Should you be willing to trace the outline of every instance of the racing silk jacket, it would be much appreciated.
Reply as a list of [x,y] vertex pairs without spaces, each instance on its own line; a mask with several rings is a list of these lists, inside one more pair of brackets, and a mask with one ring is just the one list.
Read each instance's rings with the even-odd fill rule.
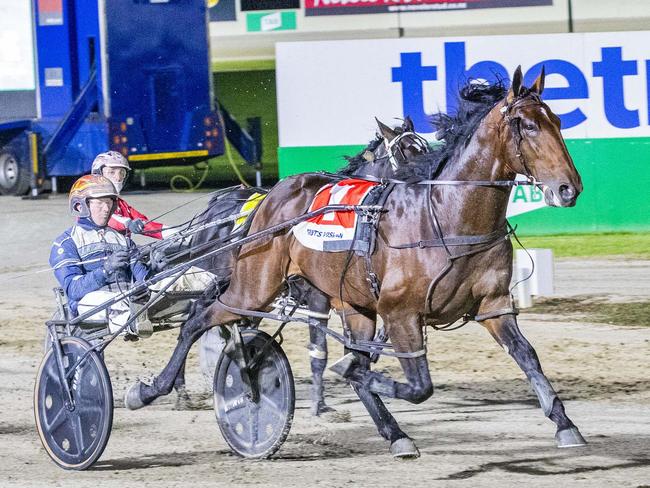
[[143,234],[156,239],[163,239],[163,224],[153,221],[148,221],[149,219],[144,215],[128,204],[125,200],[118,198],[116,209],[111,217],[107,226],[122,234],[126,233],[128,224],[130,220],[141,219],[145,224]]
[[103,268],[105,257],[114,250],[122,250],[135,249],[135,244],[129,239],[109,227],[99,227],[88,218],[80,218],[74,226],[66,230],[53,242],[49,262],[54,271],[55,276],[65,292],[71,312],[76,316],[78,302],[87,294],[93,291],[100,290],[123,291],[129,287],[132,278],[136,281],[141,281],[145,279],[148,273],[148,268],[139,261],[132,262],[129,268],[108,277]]

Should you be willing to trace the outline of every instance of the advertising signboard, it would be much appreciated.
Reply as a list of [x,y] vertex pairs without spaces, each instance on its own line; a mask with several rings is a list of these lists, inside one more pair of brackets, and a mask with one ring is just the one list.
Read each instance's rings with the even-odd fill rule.
[[[353,154],[375,135],[374,116],[388,123],[399,123],[395,119],[408,115],[414,120],[417,131],[433,142],[435,129],[428,121],[433,112],[455,113],[459,88],[468,80],[507,81],[518,65],[522,66],[526,84],[530,85],[544,65],[547,74],[544,99],[560,118],[567,146],[584,178],[585,192],[576,208],[565,212],[550,213],[553,217],[536,223],[534,231],[547,232],[563,231],[563,222],[569,218],[574,230],[650,229],[650,199],[642,197],[639,189],[650,187],[650,32],[602,33],[448,38],[416,38],[298,43],[279,43],[276,49],[280,175],[316,169],[335,170],[343,164],[342,154]],[[544,206],[540,194],[517,188],[512,197],[511,215]],[[623,174],[634,174],[634,185],[623,192],[619,180]],[[530,214],[546,216],[552,209],[545,208]],[[618,211],[617,205],[625,206],[627,211]]]
[[545,6],[553,4],[552,0],[470,0],[461,2],[452,0],[305,0],[305,12],[306,16],[325,15],[338,15],[384,13],[413,12],[474,9],[485,8]]

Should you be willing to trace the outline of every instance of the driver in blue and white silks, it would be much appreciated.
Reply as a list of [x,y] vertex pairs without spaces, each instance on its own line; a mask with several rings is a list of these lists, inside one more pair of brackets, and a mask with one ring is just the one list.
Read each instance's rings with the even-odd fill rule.
[[[114,211],[118,195],[111,181],[102,175],[86,175],[77,180],[70,191],[69,206],[71,214],[77,217],[76,224],[62,233],[53,243],[49,262],[67,297],[70,310],[74,316],[88,311],[127,290],[133,281],[144,281],[152,271],[141,262],[129,258],[136,246],[129,238],[109,227],[108,223]],[[131,302],[125,299],[114,304],[105,312],[99,312],[89,318],[101,320],[108,314],[109,329],[114,332],[124,325],[131,315]],[[212,282],[212,274],[204,272],[185,274],[170,286],[167,290],[203,290]],[[138,321],[125,333],[147,337],[152,331],[152,326],[143,313],[143,319]],[[150,288],[155,291],[163,286],[164,280]]]

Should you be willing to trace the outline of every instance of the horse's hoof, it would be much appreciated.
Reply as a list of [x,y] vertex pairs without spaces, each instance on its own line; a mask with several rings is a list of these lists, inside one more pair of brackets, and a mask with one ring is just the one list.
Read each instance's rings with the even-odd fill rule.
[[406,437],[397,440],[392,443],[390,447],[390,452],[394,458],[399,459],[414,459],[419,457],[420,453],[414,442],[410,438]]
[[185,387],[177,389],[177,396],[174,408],[174,410],[189,410],[193,409],[194,405],[188,393],[187,392]]
[[558,448],[581,447],[586,445],[588,443],[586,441],[580,433],[577,427],[572,427],[566,429],[557,431],[555,436],[557,443]]
[[129,387],[125,394],[124,399],[124,404],[127,409],[132,410],[136,410],[141,408],[145,406],[145,403],[141,399],[140,394],[140,390],[141,382],[137,380],[134,384]]
[[320,401],[311,405],[311,412],[312,416],[320,416],[320,415],[336,411],[335,409],[327,405],[324,402]]

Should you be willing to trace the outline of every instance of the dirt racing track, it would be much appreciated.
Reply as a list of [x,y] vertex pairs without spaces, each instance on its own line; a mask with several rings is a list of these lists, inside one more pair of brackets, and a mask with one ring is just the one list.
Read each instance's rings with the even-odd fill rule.
[[[428,356],[436,390],[433,397],[419,406],[396,400],[387,404],[403,428],[415,441],[423,455],[416,461],[395,461],[354,392],[333,373],[326,373],[327,401],[337,412],[318,419],[309,416],[309,373],[306,326],[298,324],[287,326],[283,345],[296,376],[297,406],[293,427],[286,442],[272,460],[250,462],[234,456],[220,436],[195,352],[191,352],[187,373],[192,404],[177,405],[174,393],[135,413],[122,408],[122,393],[136,378],[156,374],[165,363],[176,341],[174,330],[132,344],[117,340],[106,352],[106,362],[112,379],[116,406],[112,436],[98,463],[87,472],[65,472],[48,459],[35,431],[32,403],[34,379],[43,352],[44,322],[52,314],[54,280],[50,272],[35,273],[46,267],[50,241],[70,224],[63,196],[32,203],[3,196],[0,244],[0,413],[0,486],[170,486],[182,483],[188,486],[371,486],[503,486],[650,486],[650,326],[631,320],[609,324],[597,313],[582,312],[585,303],[601,306],[630,302],[650,304],[650,261],[613,259],[556,260],[556,293],[554,306],[541,306],[519,317],[520,326],[537,351],[545,371],[564,401],[569,415],[590,444],[584,448],[559,450],[555,446],[553,424],[543,416],[522,372],[477,323],[454,332],[430,332]],[[191,198],[184,194],[129,195],[132,203],[153,217]],[[169,223],[182,222],[206,203],[198,201],[167,217]],[[397,363],[384,357],[376,367],[400,376]],[[330,358],[337,359],[342,353],[339,345],[330,341]],[[340,328],[340,322],[332,319],[331,326]]]

